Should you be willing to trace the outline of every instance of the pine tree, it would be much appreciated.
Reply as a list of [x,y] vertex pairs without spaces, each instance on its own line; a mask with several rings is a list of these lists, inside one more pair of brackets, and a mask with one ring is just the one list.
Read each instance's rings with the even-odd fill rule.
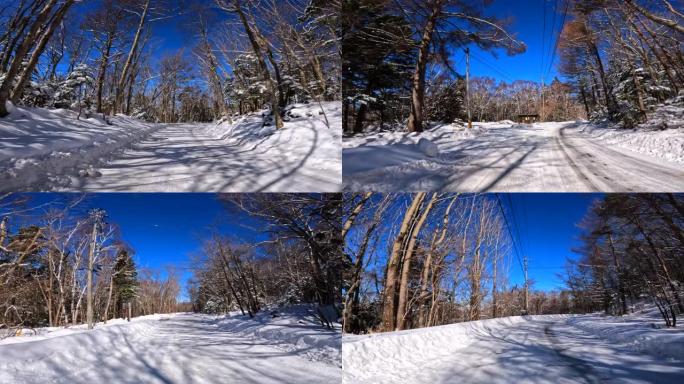
[[137,289],[137,271],[132,257],[127,250],[122,249],[118,253],[114,268],[114,277],[115,295],[117,314],[119,314],[123,308],[123,303],[129,303],[136,297]]

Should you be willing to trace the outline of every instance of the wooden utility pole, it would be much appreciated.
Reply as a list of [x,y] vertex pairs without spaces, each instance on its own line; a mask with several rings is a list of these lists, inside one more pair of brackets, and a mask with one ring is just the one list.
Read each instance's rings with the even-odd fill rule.
[[540,97],[540,117],[539,115],[540,122],[543,122],[544,120],[544,100],[543,96],[544,82],[544,78],[543,73],[541,78]]
[[524,256],[523,262],[524,266],[524,276],[525,280],[524,293],[524,313],[526,316],[529,312],[528,307],[529,300],[528,293],[529,295],[528,273],[528,260],[527,256]]
[[470,49],[465,47],[466,63],[466,104],[467,110],[468,128],[472,128],[472,123],[470,103],[469,80],[470,74],[469,76],[470,70]]
[[87,275],[87,317],[88,329],[93,329],[93,280],[92,278],[97,241],[98,228],[101,215],[100,211],[93,211],[91,214],[91,218],[93,219],[93,223],[89,253]]

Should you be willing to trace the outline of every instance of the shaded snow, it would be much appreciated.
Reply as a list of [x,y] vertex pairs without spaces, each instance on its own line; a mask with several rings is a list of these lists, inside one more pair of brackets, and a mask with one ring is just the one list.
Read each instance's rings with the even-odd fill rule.
[[0,191],[12,191],[38,183],[48,182],[50,178],[63,173],[86,168],[85,164],[96,163],[104,156],[143,138],[161,127],[125,116],[115,116],[110,119],[111,125],[96,117],[76,119],[78,113],[62,109],[52,110],[37,108],[11,107],[10,115],[0,120]]
[[337,192],[341,187],[341,102],[293,104],[284,128],[276,131],[273,127],[263,125],[264,111],[244,116],[232,124],[225,122],[217,124],[148,124],[130,118],[116,117],[111,127],[94,119],[78,122],[70,112],[20,108],[7,119],[0,119],[0,148],[11,148],[0,153],[0,190],[128,191],[241,192]]
[[[586,122],[555,122],[526,125],[505,121],[494,123],[475,123],[471,130],[458,125],[438,125],[422,133],[390,132],[373,132],[344,138],[343,161],[344,189],[351,190],[391,191],[399,190],[414,191],[418,190],[491,192],[587,192],[680,191],[684,189],[684,170],[680,164],[660,157],[607,144],[585,132]],[[684,156],[675,131],[667,130],[662,133],[660,152]],[[428,158],[416,145],[422,137],[436,143],[440,155]],[[672,148],[661,143],[672,142]],[[669,134],[673,140],[668,141]]]
[[684,362],[633,351],[629,346],[598,337],[573,326],[573,320],[601,321],[588,316],[546,315],[492,319],[405,331],[359,336],[344,336],[343,341],[343,383],[403,383],[407,384],[430,383],[542,383],[547,384],[578,383],[681,383],[684,379]]
[[[79,330],[67,334],[56,330],[38,336],[13,338],[23,342],[4,341],[0,346],[0,383],[103,383],[107,382],[126,383],[205,383],[230,382],[249,383],[305,383],[340,382],[341,370],[338,363],[330,359],[322,345],[334,345],[339,337],[339,331],[326,331],[297,309],[271,321],[261,315],[256,321],[240,315],[225,317],[186,313],[138,318],[129,323],[110,322],[91,331]],[[284,348],[287,344],[296,340],[296,348]],[[318,351],[324,356],[316,359]]]

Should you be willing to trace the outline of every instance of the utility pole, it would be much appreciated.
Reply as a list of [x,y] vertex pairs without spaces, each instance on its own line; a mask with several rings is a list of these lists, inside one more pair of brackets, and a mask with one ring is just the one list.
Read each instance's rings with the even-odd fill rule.
[[93,223],[89,253],[87,276],[87,317],[88,329],[93,329],[93,279],[92,277],[97,244],[98,229],[102,215],[102,212],[98,210],[91,211],[91,218],[93,219]]
[[470,66],[470,61],[469,59],[470,55],[470,51],[469,47],[465,47],[466,63],[466,102],[467,110],[468,128],[472,128],[472,124],[470,104],[469,80]]
[[544,101],[543,94],[544,82],[544,78],[543,73],[541,79],[540,98],[540,122],[543,122],[544,120]]
[[528,279],[528,260],[527,256],[524,256],[523,262],[524,266],[524,276],[525,280],[524,293],[524,305],[525,309],[524,310],[526,316],[529,312],[528,307],[528,292],[529,288]]

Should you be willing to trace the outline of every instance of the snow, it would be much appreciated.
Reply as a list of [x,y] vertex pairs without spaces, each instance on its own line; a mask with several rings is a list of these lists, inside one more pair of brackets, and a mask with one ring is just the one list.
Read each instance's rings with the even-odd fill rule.
[[646,122],[633,129],[624,129],[586,124],[581,127],[581,131],[597,141],[607,146],[616,146],[657,158],[679,163],[684,163],[684,102],[675,104],[663,104],[657,107]]
[[96,117],[76,119],[77,113],[62,109],[49,110],[38,108],[28,108],[11,106],[9,117],[0,119],[0,191],[9,191],[25,188],[36,183],[45,182],[48,177],[68,172],[81,165],[97,161],[100,157],[140,140],[161,127],[124,116],[111,117],[111,125]]
[[[134,383],[205,383],[228,382],[253,383],[304,383],[341,382],[341,373],[338,351],[337,361],[326,348],[340,342],[340,330],[329,331],[316,324],[303,308],[283,309],[281,317],[272,318],[261,315],[254,320],[242,315],[221,316],[185,313],[157,315],[134,319],[130,322],[111,321],[90,331],[84,329],[43,332],[38,336],[7,338],[0,346],[0,383],[92,383],[99,382]],[[22,342],[8,341],[20,338]]]
[[0,120],[0,190],[119,191],[222,192],[337,192],[341,187],[341,102],[335,102],[292,105],[282,130],[263,124],[264,111],[240,117],[237,121],[212,124],[153,124],[122,116],[113,117],[111,126],[97,119],[76,120],[73,111],[19,108],[8,117]]
[[653,306],[647,306],[633,313],[620,317],[610,317],[600,314],[579,316],[568,319],[568,323],[582,330],[613,342],[623,344],[633,350],[676,359],[684,362],[684,329],[681,325],[674,328],[664,328],[662,317]]
[[681,383],[684,378],[684,361],[636,352],[626,343],[617,343],[586,332],[574,325],[575,320],[597,323],[605,320],[591,316],[545,315],[492,319],[405,331],[357,336],[344,336],[343,341],[343,383],[404,383],[408,384],[427,383],[550,383]]
[[421,138],[418,143],[417,145],[419,150],[424,154],[429,157],[434,157],[438,155],[439,151],[437,145],[435,144],[431,141],[427,139],[423,138]]
[[[564,192],[665,192],[676,192],[684,189],[684,170],[680,163],[673,161],[684,156],[680,133],[673,129],[655,133],[651,132],[638,133],[642,143],[657,141],[658,150],[652,153],[633,147],[612,145],[587,132],[588,122],[555,122],[526,125],[503,121],[488,123],[474,123],[472,130],[456,124],[434,126],[422,133],[392,132],[377,131],[343,138],[343,181],[345,190],[395,191],[400,190],[410,191],[425,190],[447,191]],[[427,156],[415,146],[422,137],[437,145],[440,153],[434,157]]]

